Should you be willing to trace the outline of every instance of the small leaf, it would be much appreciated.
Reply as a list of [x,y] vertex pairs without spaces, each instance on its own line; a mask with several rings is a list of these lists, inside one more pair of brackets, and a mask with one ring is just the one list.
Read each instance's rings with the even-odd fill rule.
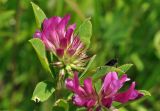
[[109,72],[114,71],[119,73],[123,73],[124,72],[120,69],[115,67],[105,66],[101,66],[92,77],[93,80],[96,81],[100,78],[101,78],[107,74]]
[[99,90],[100,90],[102,86],[102,82],[100,78],[99,80],[96,81],[95,86],[96,91],[99,92]]
[[134,64],[125,64],[117,68],[120,68],[123,72],[127,72],[133,65]]
[[80,78],[82,78],[86,73],[89,68],[93,62],[96,56],[95,54],[90,60],[85,69],[81,75]]
[[31,2],[33,10],[35,15],[35,20],[36,18],[37,25],[40,30],[41,26],[41,25],[43,21],[46,17],[46,16],[40,7],[32,2]]
[[92,25],[90,21],[90,19],[86,19],[80,26],[78,30],[78,33],[82,42],[85,42],[83,43],[87,46],[85,47],[88,48],[90,43],[90,39],[92,35]]
[[68,111],[69,110],[69,106],[67,101],[63,99],[60,99],[56,101],[54,106],[62,107],[62,108],[66,110],[64,111]]
[[145,96],[151,96],[150,92],[145,90],[137,90]]
[[45,47],[43,43],[40,39],[36,38],[32,38],[34,39],[30,39],[29,41],[32,45],[35,50],[42,65],[46,71],[50,73],[52,77],[53,77],[53,76],[50,69],[48,61],[46,55]]
[[122,70],[123,73],[122,73],[119,75],[126,73],[133,65],[134,64],[125,64],[119,67],[118,68]]
[[33,93],[32,100],[34,100],[36,102],[44,102],[46,100],[52,95],[55,90],[53,86],[53,83],[48,81],[43,81],[41,82],[40,82],[37,84],[35,89]]

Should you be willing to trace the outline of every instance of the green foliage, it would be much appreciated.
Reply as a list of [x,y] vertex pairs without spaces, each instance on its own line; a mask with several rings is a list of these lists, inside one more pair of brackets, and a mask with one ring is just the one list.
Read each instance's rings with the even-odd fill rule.
[[[51,74],[51,72],[48,61],[46,56],[46,52],[45,47],[43,43],[40,39],[36,38],[34,38],[28,41],[32,44],[32,45],[36,52],[41,63],[45,70]],[[52,75],[51,75],[52,77],[54,76]]]
[[141,59],[137,53],[135,53],[131,55],[131,58],[133,62],[139,71],[142,71],[144,67],[144,65]]
[[77,31],[78,35],[80,36],[80,38],[85,44],[88,49],[90,42],[90,41],[92,34],[92,22],[91,24],[90,19],[88,19],[84,20],[84,21],[79,27]]
[[119,76],[120,75],[124,74],[131,68],[132,64],[125,64],[117,68],[115,67],[107,66],[103,66],[99,67],[95,74],[92,76],[93,80],[96,81],[104,76],[109,72],[116,71],[114,72],[118,72]]
[[134,64],[124,64],[124,65],[117,67],[122,70],[121,71],[120,73],[119,71],[119,75],[126,73],[133,65]]
[[1,18],[0,16],[0,25],[1,23],[0,28],[1,28],[6,25],[10,18],[12,18],[14,16],[15,12],[14,10],[7,10],[9,11],[5,11],[1,13],[0,14]]
[[41,25],[43,21],[46,17],[46,16],[40,7],[35,4],[32,2],[31,2],[34,13],[36,20],[38,28],[41,28]]
[[63,107],[55,106],[52,108],[52,111],[65,111],[65,109]]
[[[158,111],[160,110],[159,99],[160,93],[159,88],[160,72],[159,68],[160,64],[159,49],[159,29],[160,23],[159,19],[160,15],[159,7],[160,1],[158,0],[147,1],[143,0],[119,0],[115,1],[111,0],[80,0],[82,1],[74,0],[57,0],[32,0],[45,11],[47,16],[50,17],[57,14],[63,16],[67,13],[71,13],[71,23],[76,22],[78,27],[80,24],[82,19],[88,17],[92,17],[93,32],[91,42],[93,45],[89,49],[89,55],[97,54],[97,55],[93,63],[92,63],[94,67],[103,65],[110,59],[118,56],[118,65],[126,63],[133,63],[135,67],[129,70],[128,76],[134,79],[138,83],[136,88],[141,89],[149,90],[153,96],[149,97],[143,101],[137,101],[126,107],[122,107],[119,111]],[[0,59],[1,63],[0,68],[0,110],[10,110],[29,111],[27,110],[47,111],[54,102],[54,97],[42,104],[35,104],[30,101],[35,85],[37,82],[48,78],[42,68],[38,60],[34,54],[33,48],[26,41],[32,38],[33,34],[36,30],[33,11],[30,4],[30,1],[26,0],[2,0],[0,3],[0,45],[1,43]],[[45,15],[37,22],[40,29],[41,23],[45,17]],[[91,76],[90,72],[95,69],[88,69],[86,76]],[[59,111],[63,111],[63,108]]]
[[81,75],[80,78],[83,78],[83,75],[84,77],[87,71],[90,67],[94,61],[94,60],[96,56],[95,54],[90,60],[85,69]]
[[102,80],[100,79],[96,81],[95,86],[96,91],[99,92],[102,86]]
[[93,74],[92,78],[96,83],[96,81],[104,76],[109,72],[110,72],[114,71],[123,73],[122,70],[115,67],[106,66],[102,66],[99,68],[98,69],[96,72],[96,73]]
[[139,92],[143,94],[145,96],[151,96],[150,92],[145,90],[139,90]]
[[86,111],[86,108],[82,107],[84,108],[79,108],[75,111]]
[[53,86],[55,85],[51,82],[47,81],[43,81],[41,82],[40,82],[37,84],[32,96],[32,100],[34,100],[36,102],[43,102],[47,100],[53,93],[55,90]]
[[67,101],[63,99],[60,99],[56,101],[53,107],[59,107],[64,109],[64,111],[69,111],[69,105]]

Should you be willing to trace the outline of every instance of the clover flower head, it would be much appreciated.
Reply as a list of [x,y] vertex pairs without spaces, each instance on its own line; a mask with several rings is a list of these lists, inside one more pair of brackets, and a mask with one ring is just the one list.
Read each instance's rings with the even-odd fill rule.
[[88,57],[86,54],[86,48],[82,41],[81,41],[79,36],[73,33],[76,27],[76,24],[68,25],[67,25],[70,19],[70,15],[66,15],[62,18],[57,16],[52,17],[48,19],[47,18],[43,21],[42,25],[42,29],[35,32],[34,37],[37,38],[41,39],[45,45],[46,49],[50,51],[55,55],[56,55],[59,60],[58,63],[60,63],[64,65],[68,65],[74,68],[83,69],[83,67],[86,63],[87,60],[88,62]]
[[74,93],[73,99],[73,103],[78,106],[83,106],[88,108],[88,110],[92,110],[92,108],[96,106],[97,111],[100,111],[101,107],[111,108],[113,101],[115,101],[119,102],[123,104],[129,101],[135,100],[143,96],[139,91],[135,89],[135,82],[132,82],[132,83],[128,90],[124,92],[119,92],[119,91],[124,84],[125,82],[130,80],[125,73],[120,79],[119,79],[116,72],[109,72],[105,77],[100,91],[97,93],[92,84],[92,82],[91,78],[88,78],[84,80],[84,85],[82,86],[80,86],[77,73],[75,74],[73,79],[68,78],[67,80],[66,78],[66,87]]

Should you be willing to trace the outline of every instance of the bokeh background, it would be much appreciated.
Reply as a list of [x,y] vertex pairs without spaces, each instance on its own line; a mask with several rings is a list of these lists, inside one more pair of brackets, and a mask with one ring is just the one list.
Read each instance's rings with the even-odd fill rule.
[[[76,22],[78,26],[86,17],[91,17],[93,28],[93,34],[90,47],[88,52],[90,55],[97,54],[97,57],[94,66],[104,65],[108,61],[114,58],[118,58],[118,65],[121,65],[125,63],[133,63],[134,65],[128,73],[132,80],[137,81],[137,88],[142,89],[149,90],[152,95],[143,101],[136,102],[120,110],[125,111],[160,111],[160,0],[32,0],[32,1],[40,6],[44,11],[48,17],[55,16],[53,15],[63,16],[67,13],[71,14],[71,23]],[[33,34],[36,29],[36,23],[30,2],[30,0],[0,0],[0,111],[32,111],[36,109],[39,111],[49,111],[49,110],[53,104],[51,98],[46,102],[37,104],[30,100],[31,96],[36,84],[41,81],[50,77],[44,72],[40,63],[33,49],[29,43],[28,40],[32,38]]]

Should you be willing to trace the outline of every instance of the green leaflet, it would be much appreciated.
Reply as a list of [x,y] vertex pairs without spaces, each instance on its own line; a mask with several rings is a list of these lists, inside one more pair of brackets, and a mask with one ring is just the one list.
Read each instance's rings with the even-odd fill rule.
[[95,88],[97,92],[99,92],[102,86],[102,82],[100,78],[99,81],[98,79],[94,85]]
[[145,90],[137,90],[145,96],[151,96],[150,92]]
[[90,20],[91,19],[88,19],[84,20],[84,21],[79,27],[77,31],[79,36],[80,36],[81,41],[86,45],[86,48],[88,48],[90,43],[90,39],[92,35],[92,24]]
[[102,66],[100,67],[99,67],[95,74],[92,76],[93,81],[96,81],[104,76],[109,72],[114,71],[119,73],[123,73],[124,72],[120,69],[115,67],[106,66]]
[[32,2],[31,2],[33,10],[35,15],[35,20],[36,18],[37,25],[40,30],[41,26],[41,25],[43,21],[46,17],[45,13],[44,13],[40,7]]
[[91,65],[93,62],[96,56],[95,54],[90,60],[87,65],[85,69],[81,75],[80,78],[83,78]]
[[58,99],[55,103],[53,107],[54,110],[55,108],[58,109],[56,108],[60,109],[64,109],[64,111],[69,111],[69,105],[67,101],[63,99]]
[[32,45],[35,50],[42,65],[46,71],[50,73],[52,77],[53,77],[53,76],[50,69],[48,61],[46,55],[45,47],[41,40],[37,38],[32,38],[34,39],[30,39],[29,41]]
[[126,73],[133,65],[134,64],[123,64],[125,65],[121,65],[120,67],[117,67],[122,70],[123,73],[119,73],[119,75]]
[[43,102],[49,98],[53,93],[55,90],[53,86],[54,86],[52,82],[47,81],[43,81],[41,82],[40,82],[37,84],[32,96],[32,100],[34,100],[36,102]]

